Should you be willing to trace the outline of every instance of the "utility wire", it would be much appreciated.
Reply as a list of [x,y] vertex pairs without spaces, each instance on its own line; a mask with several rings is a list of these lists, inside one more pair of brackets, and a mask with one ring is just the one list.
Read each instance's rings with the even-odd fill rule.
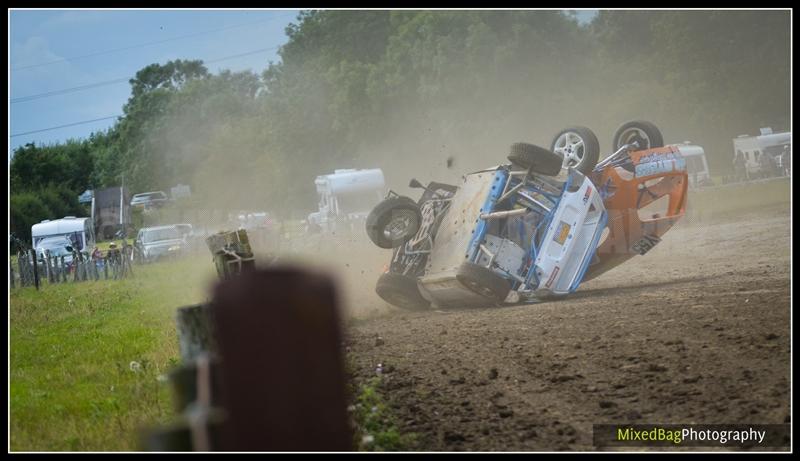
[[[41,129],[20,133],[11,134],[10,137],[14,137],[48,131],[79,125],[105,120],[122,117],[122,114],[77,122]],[[125,81],[128,79],[119,79],[107,82],[101,82],[94,84],[62,90],[55,91],[38,95],[29,96],[27,100],[34,99],[33,96],[44,97],[71,91],[78,91],[83,89],[87,89],[105,84],[115,83],[121,81]],[[235,58],[259,53],[276,49],[281,46],[275,46],[229,56],[208,61],[206,63],[218,62]],[[12,100],[12,102],[24,102],[19,100],[24,98],[17,98],[18,100]]]
[[129,78],[121,78],[80,86],[74,87],[42,93],[21,97],[11,99],[10,102],[12,104],[34,100],[52,96],[74,92],[98,87],[108,85],[130,81]]
[[77,122],[62,125],[48,128],[41,129],[20,133],[11,134],[10,137],[14,137],[47,131],[89,123],[121,117],[123,115],[115,115],[111,116]]
[[52,61],[11,68],[12,71],[21,70],[44,66],[62,62],[76,60],[133,49],[141,47],[164,43],[168,42],[197,36],[250,25],[262,23],[285,17],[292,16],[294,13],[285,15],[275,16],[257,21],[229,26],[224,27],[166,39],[138,44],[120,48],[102,51],[83,55],[64,58]]
[[[126,82],[134,77],[122,78],[98,82],[90,84],[36,94],[10,99],[11,104],[21,103],[48,97],[71,93],[104,86]],[[275,50],[281,46],[275,46],[273,47],[265,48],[239,54],[224,57],[208,61],[204,61],[204,64],[208,64],[265,52]]]

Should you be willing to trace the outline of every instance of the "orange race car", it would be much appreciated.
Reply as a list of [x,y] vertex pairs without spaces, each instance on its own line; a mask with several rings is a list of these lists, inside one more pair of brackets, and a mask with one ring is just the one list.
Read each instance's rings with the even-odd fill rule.
[[583,281],[594,278],[636,255],[643,255],[659,242],[661,238],[685,213],[688,178],[685,159],[681,156],[681,149],[688,145],[677,145],[663,146],[663,140],[660,132],[651,122],[635,121],[624,124],[617,132],[614,138],[615,153],[605,159],[593,168],[590,177],[601,195],[608,214],[607,237],[599,243],[595,259],[588,269]]

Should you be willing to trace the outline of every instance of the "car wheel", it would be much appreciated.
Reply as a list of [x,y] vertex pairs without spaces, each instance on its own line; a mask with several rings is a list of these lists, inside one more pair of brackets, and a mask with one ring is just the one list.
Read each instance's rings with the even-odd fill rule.
[[599,159],[600,151],[599,143],[595,134],[589,128],[578,126],[564,129],[555,136],[550,149],[560,155],[562,162],[561,167],[564,169],[571,167],[576,169],[585,175],[590,174],[595,167]]
[[420,293],[416,278],[391,272],[388,272],[381,275],[376,285],[376,292],[383,300],[392,305],[407,310],[423,310],[428,308],[430,304]]
[[508,295],[511,289],[511,285],[509,281],[501,277],[489,268],[470,262],[464,262],[460,266],[456,275],[456,279],[463,285],[472,291],[480,295],[497,302],[503,302]]
[[376,205],[366,219],[366,231],[373,243],[382,248],[393,248],[401,245],[413,237],[419,229],[421,221],[421,213],[416,203],[408,197],[401,196],[388,198]]
[[619,127],[616,132],[613,139],[613,151],[615,152],[620,149],[623,145],[629,144],[635,141],[639,144],[638,150],[645,150],[664,146],[663,136],[658,128],[653,123],[646,121],[639,120],[628,122]]
[[562,159],[558,154],[537,145],[526,143],[513,143],[510,148],[510,152],[507,158],[513,164],[524,169],[529,169],[533,172],[549,176],[555,176],[561,171]]

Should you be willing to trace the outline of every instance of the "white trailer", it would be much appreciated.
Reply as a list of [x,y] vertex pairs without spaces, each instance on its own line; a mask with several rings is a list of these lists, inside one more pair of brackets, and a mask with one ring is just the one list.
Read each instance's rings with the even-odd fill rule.
[[689,183],[690,187],[694,188],[706,186],[711,184],[710,175],[706,156],[704,150],[701,146],[691,144],[688,140],[683,143],[675,145],[684,159],[686,160]]
[[[760,130],[761,134],[757,136],[741,135],[733,140],[734,151],[733,158],[735,162],[738,155],[742,155],[745,163],[745,170],[748,178],[767,177],[789,173],[788,169],[791,153],[791,132],[773,133],[772,129],[768,127]],[[772,172],[767,165],[774,165]],[[761,157],[765,154],[769,157]]]
[[332,174],[318,176],[315,180],[316,189],[319,197],[319,209],[308,216],[309,229],[325,232],[334,232],[343,226],[350,230],[364,221],[369,213],[376,204],[382,200],[386,193],[383,172],[379,169],[338,169]]
[[41,240],[50,237],[65,236],[69,238],[76,250],[83,251],[90,251],[95,244],[94,226],[91,218],[83,217],[66,216],[62,219],[50,220],[44,220],[41,222],[33,225],[31,229],[33,248],[36,248]]

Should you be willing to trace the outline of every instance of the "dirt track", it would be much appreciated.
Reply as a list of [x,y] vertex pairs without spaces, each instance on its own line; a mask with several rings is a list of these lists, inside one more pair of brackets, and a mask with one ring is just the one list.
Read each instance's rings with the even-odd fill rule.
[[571,297],[562,301],[514,307],[416,313],[397,311],[352,323],[348,330],[349,357],[355,364],[356,381],[362,382],[374,376],[377,363],[385,367],[382,389],[402,431],[418,434],[413,450],[510,450],[592,450],[592,423],[789,423],[790,405],[790,269],[789,260],[790,224],[788,204],[704,222],[683,223],[666,234],[663,242],[645,256],[638,257],[584,285]]

